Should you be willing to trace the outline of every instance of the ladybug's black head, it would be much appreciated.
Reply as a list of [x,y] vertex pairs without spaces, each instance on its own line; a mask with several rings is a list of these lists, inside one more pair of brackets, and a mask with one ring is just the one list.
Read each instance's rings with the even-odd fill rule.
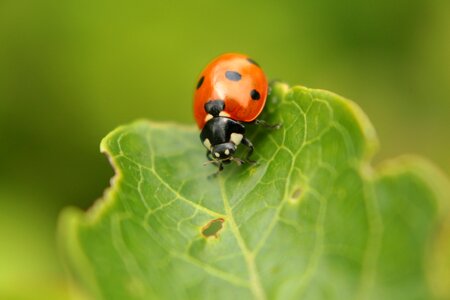
[[232,156],[235,152],[236,148],[235,144],[231,142],[227,142],[227,143],[218,144],[211,147],[211,153],[212,157],[216,160],[220,160],[225,162],[229,162]]

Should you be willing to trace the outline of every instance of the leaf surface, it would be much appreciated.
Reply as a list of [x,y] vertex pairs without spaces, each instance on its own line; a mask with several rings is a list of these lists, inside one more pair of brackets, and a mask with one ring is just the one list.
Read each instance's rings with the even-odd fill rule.
[[67,209],[61,217],[60,238],[65,257],[74,277],[98,299],[400,299],[428,299],[449,294],[445,284],[435,284],[434,274],[449,274],[448,270],[435,271],[436,261],[431,261],[433,240],[443,218],[448,212],[448,180],[423,159],[405,156],[383,164],[375,170],[369,163],[378,146],[373,126],[357,105],[330,92],[274,83],[262,118],[271,123],[283,122],[282,128],[274,131],[249,126],[249,137],[255,145],[256,165],[227,165],[224,172],[214,179],[206,179],[215,170],[212,165],[202,166],[206,159],[197,128],[140,121],[116,129],[102,141],[101,150],[107,154],[116,172],[112,185],[87,213],[71,208]]

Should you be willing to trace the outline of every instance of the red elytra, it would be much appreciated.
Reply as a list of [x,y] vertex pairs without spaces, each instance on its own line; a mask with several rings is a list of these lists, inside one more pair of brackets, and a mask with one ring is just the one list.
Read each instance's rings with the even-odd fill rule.
[[207,120],[207,113],[204,107],[205,103],[212,100],[223,100],[225,105],[223,115],[240,122],[250,122],[255,120],[259,115],[265,106],[268,90],[268,83],[265,75],[261,68],[251,59],[247,56],[242,54],[228,53],[220,56],[211,62],[203,71],[200,76],[194,96],[194,116],[199,128],[203,128]]

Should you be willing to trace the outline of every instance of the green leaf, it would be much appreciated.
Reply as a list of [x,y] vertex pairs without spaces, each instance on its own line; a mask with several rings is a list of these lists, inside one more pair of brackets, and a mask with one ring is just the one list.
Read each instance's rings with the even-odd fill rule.
[[[259,165],[227,165],[224,172],[214,179],[206,179],[215,169],[212,165],[202,166],[206,159],[197,128],[141,121],[117,128],[102,141],[101,150],[107,154],[116,172],[112,185],[87,213],[71,208],[62,213],[60,228],[60,239],[66,261],[76,281],[89,289],[96,299],[385,299],[425,299],[449,296],[449,288],[438,275],[449,274],[448,270],[443,270],[434,254],[440,247],[434,247],[438,235],[448,247],[448,234],[436,235],[445,215],[449,213],[448,180],[424,160],[406,156],[383,164],[375,171],[369,162],[377,147],[376,132],[358,105],[329,92],[275,83],[262,118],[272,123],[283,122],[281,130],[272,131],[259,128],[249,128],[249,136],[255,145],[255,156]],[[448,254],[440,252],[441,260],[448,262]]]

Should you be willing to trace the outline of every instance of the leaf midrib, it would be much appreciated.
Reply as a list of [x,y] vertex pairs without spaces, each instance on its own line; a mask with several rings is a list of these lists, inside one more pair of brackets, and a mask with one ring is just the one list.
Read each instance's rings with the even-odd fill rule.
[[250,251],[245,242],[240,232],[233,215],[232,209],[231,209],[224,185],[224,181],[222,177],[220,177],[219,180],[221,194],[226,215],[228,216],[229,225],[236,239],[240,249],[246,262],[249,273],[250,279],[250,288],[253,295],[258,299],[262,300],[267,298],[264,290],[262,286],[256,266],[255,261],[255,255]]

